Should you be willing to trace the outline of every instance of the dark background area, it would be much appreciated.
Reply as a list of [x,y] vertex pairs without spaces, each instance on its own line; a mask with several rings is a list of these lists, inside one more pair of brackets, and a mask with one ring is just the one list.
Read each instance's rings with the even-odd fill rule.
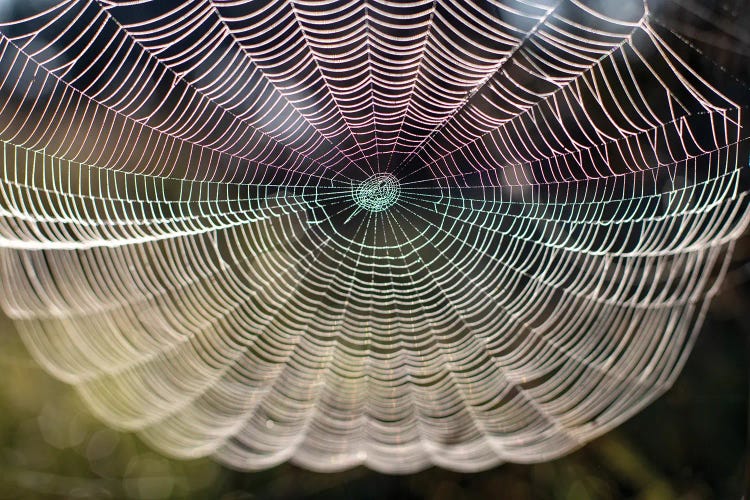
[[[750,347],[750,235],[740,238],[727,279],[715,299],[687,365],[671,391],[617,429],[565,457],[545,464],[526,465],[506,464],[478,474],[461,474],[433,468],[414,475],[388,476],[360,468],[336,474],[317,474],[286,464],[257,474],[228,470],[210,460],[173,461],[150,450],[136,435],[111,431],[92,417],[72,389],[43,372],[26,352],[9,319],[0,317],[0,498],[224,498],[428,498],[439,499],[482,498],[596,499],[605,498],[668,499],[741,498],[748,485],[748,426]],[[673,31],[685,41],[681,54],[712,80],[724,82],[741,102],[750,103],[750,2],[742,0],[714,3],[664,0],[651,3],[655,23]],[[748,162],[748,146],[744,144],[741,158]],[[743,190],[750,186],[745,178]]]

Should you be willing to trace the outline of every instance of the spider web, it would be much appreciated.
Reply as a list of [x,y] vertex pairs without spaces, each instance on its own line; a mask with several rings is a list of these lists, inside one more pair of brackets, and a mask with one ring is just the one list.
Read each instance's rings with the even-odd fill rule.
[[362,464],[384,472],[412,472],[434,464],[454,470],[477,471],[504,461],[539,462],[563,455],[624,421],[670,387],[688,355],[710,298],[720,283],[734,243],[749,221],[744,191],[739,188],[742,109],[683,60],[685,44],[655,22],[642,1],[447,1],[83,1],[67,0],[25,17],[7,14],[0,26],[0,138],[3,158],[0,185],[0,251],[4,305],[36,359],[55,376],[75,386],[95,414],[116,428],[136,430],[157,449],[177,457],[211,456],[238,469],[259,470],[289,460],[313,470],[334,471]]

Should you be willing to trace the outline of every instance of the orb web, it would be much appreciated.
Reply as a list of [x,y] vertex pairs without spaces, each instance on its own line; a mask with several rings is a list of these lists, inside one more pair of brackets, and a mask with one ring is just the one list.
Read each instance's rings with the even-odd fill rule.
[[211,456],[238,469],[258,470],[289,460],[314,470],[335,471],[361,464],[386,472],[411,472],[433,465],[469,472],[504,462],[539,462],[563,455],[621,423],[670,387],[688,355],[710,298],[720,284],[734,241],[748,224],[746,193],[739,188],[744,108],[685,61],[689,46],[655,21],[641,1],[608,2],[527,0],[382,2],[377,0],[156,2],[64,0],[25,16],[3,11],[0,26],[0,135],[3,168],[0,183],[0,252],[4,308],[15,320],[31,353],[53,375],[73,385],[95,414],[114,427],[137,431],[156,448],[175,457]]

